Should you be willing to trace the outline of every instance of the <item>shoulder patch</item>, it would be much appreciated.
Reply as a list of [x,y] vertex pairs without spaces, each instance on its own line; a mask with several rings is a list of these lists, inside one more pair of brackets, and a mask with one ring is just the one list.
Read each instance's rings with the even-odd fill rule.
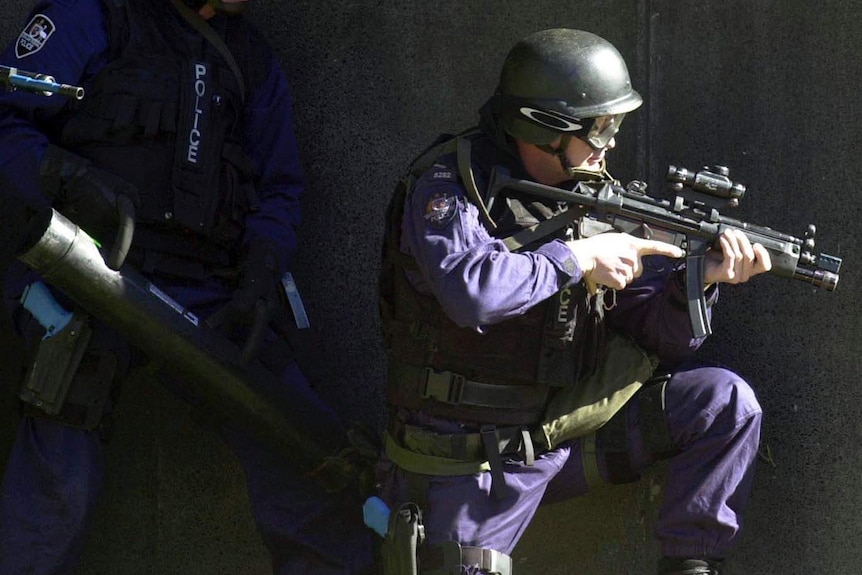
[[430,194],[425,210],[424,218],[431,227],[441,229],[448,225],[455,217],[457,210],[457,198],[451,193],[447,191],[437,191]]
[[51,19],[43,14],[36,14],[25,27],[19,35],[15,45],[15,53],[17,58],[20,59],[39,51],[46,43],[55,30],[55,26]]

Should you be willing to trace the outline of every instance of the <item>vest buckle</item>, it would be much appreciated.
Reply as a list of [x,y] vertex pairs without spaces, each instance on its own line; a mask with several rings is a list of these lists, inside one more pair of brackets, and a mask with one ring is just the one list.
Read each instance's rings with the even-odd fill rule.
[[449,371],[436,371],[431,368],[426,367],[424,370],[424,383],[422,395],[423,399],[431,398],[446,403],[456,405],[461,403],[463,395],[465,376]]

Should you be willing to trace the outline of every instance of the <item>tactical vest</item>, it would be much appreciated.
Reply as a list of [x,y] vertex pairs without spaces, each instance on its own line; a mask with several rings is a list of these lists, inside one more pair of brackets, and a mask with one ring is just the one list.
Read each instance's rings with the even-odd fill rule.
[[460,327],[447,317],[435,298],[418,293],[405,274],[417,270],[414,260],[399,250],[401,223],[405,203],[418,178],[433,165],[443,165],[460,174],[460,180],[487,221],[487,226],[498,239],[508,238],[559,213],[562,207],[513,193],[502,194],[490,207],[478,191],[484,187],[494,163],[506,160],[481,133],[473,132],[434,147],[415,162],[398,187],[390,207],[381,278],[381,315],[385,349],[389,358],[387,393],[390,403],[457,420],[510,425],[532,425],[541,421],[547,404],[558,389],[572,386],[593,369],[604,330],[581,283],[569,286],[517,318],[483,328],[483,333]]
[[[192,244],[198,246],[196,257],[221,261],[240,235],[244,213],[257,207],[252,182],[256,168],[241,148],[244,106],[243,80],[236,77],[217,49],[183,20],[168,0],[150,1],[105,0],[110,39],[109,61],[87,88],[87,98],[67,109],[59,143],[126,179],[138,188],[141,204],[137,212],[138,228],[134,247],[152,247],[165,252],[188,253]],[[252,62],[255,35],[242,18],[226,18],[212,22],[241,65],[257,81],[266,62]]]

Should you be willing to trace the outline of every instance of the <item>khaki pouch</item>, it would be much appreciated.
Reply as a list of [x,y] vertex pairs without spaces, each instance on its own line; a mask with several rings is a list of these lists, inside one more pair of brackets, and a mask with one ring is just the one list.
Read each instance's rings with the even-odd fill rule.
[[584,436],[603,426],[626,404],[651,376],[658,364],[657,358],[647,353],[630,339],[613,333],[609,333],[604,357],[595,373],[579,382],[575,386],[561,390],[554,396],[548,406],[541,426],[532,433],[532,438],[537,448],[552,449],[566,441]]

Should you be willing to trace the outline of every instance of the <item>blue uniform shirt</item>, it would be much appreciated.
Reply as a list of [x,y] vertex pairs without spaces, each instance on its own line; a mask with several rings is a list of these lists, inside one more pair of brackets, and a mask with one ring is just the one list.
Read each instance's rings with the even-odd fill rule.
[[[519,316],[565,287],[582,280],[582,269],[565,243],[556,238],[531,251],[511,252],[502,241],[492,236],[481,219],[478,208],[469,200],[457,177],[458,171],[454,159],[443,158],[420,177],[408,199],[402,223],[401,250],[415,258],[421,274],[411,274],[411,280],[420,292],[433,295],[449,317],[459,325],[482,331],[482,327]],[[644,274],[624,290],[606,296],[607,317],[611,327],[634,338],[644,347],[656,353],[662,360],[675,363],[690,356],[704,340],[693,338],[678,264],[659,257],[647,257]],[[708,300],[710,307],[717,297],[717,290],[712,287]]]

